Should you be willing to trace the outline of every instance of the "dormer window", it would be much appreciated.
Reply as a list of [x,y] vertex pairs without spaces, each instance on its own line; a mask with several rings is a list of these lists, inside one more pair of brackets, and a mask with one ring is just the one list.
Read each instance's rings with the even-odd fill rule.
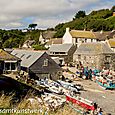
[[29,55],[25,58],[27,59],[31,57],[31,55]]
[[22,54],[20,58],[21,58],[26,54]]
[[45,59],[44,62],[43,66],[48,66],[48,59]]

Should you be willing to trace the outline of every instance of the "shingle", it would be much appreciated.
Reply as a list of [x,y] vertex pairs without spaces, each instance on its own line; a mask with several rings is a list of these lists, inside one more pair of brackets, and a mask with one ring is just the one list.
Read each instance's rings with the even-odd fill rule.
[[74,44],[55,44],[51,45],[51,47],[49,49],[50,52],[68,52],[73,45]]
[[16,55],[19,59],[20,57],[22,61],[21,62],[21,66],[25,67],[29,67],[38,59],[46,52],[42,51],[37,51],[23,50],[14,50],[11,52],[12,55]]

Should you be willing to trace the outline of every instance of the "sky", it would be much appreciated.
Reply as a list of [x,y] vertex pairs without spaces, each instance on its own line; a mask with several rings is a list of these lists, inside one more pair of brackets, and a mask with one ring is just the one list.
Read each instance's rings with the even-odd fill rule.
[[114,4],[115,6],[115,0],[0,0],[0,29],[22,29],[27,28],[29,24],[34,23],[38,25],[37,28],[42,29],[51,28],[56,26],[57,24],[65,22],[72,20],[75,15],[79,10],[83,10],[86,11],[87,14],[91,12],[92,10],[96,10],[108,8],[110,9]]

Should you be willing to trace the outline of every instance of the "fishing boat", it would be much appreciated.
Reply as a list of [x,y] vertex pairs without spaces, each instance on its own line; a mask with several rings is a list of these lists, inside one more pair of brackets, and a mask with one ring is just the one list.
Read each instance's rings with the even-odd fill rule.
[[67,89],[71,90],[71,89],[77,92],[80,92],[78,91],[83,90],[83,86],[79,85],[81,84],[70,83],[59,80],[57,82],[62,86]]
[[115,82],[111,82],[107,81],[106,83],[103,83],[98,80],[95,81],[99,84],[99,85],[105,89],[115,89]]
[[80,106],[83,108],[85,108],[85,109],[94,111],[95,109],[95,104],[97,103],[93,103],[93,102],[79,96],[75,97],[68,95],[66,95],[66,102],[71,102]]

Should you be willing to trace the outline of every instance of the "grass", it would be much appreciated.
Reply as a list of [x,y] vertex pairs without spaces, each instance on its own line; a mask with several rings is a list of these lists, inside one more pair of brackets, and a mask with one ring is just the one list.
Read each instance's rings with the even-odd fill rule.
[[[20,111],[18,110],[24,110],[22,109],[29,110],[27,109],[34,110],[41,110],[39,109],[43,108],[41,113],[40,111],[36,113],[31,113],[33,115],[46,115],[45,113],[46,109],[47,108],[43,105],[39,104],[37,100],[35,99],[35,102],[31,104],[28,100],[29,96],[30,98],[32,97],[36,98],[35,97],[33,94],[34,93],[29,92],[25,97],[26,98],[23,98],[20,102],[16,104],[15,109],[19,111],[18,112]],[[74,115],[79,115],[78,113],[68,106],[68,104],[66,104],[62,107],[57,109],[58,110],[52,111],[48,111],[47,114],[48,115],[71,115],[69,114]],[[14,109],[14,105],[12,105],[12,101],[14,94],[7,96],[3,93],[0,95],[0,108],[3,109]],[[3,113],[3,115],[20,115],[20,113],[7,113]],[[25,113],[28,111],[24,112],[22,112],[21,115],[30,115],[30,113]],[[2,113],[0,113],[0,115],[2,115]]]

